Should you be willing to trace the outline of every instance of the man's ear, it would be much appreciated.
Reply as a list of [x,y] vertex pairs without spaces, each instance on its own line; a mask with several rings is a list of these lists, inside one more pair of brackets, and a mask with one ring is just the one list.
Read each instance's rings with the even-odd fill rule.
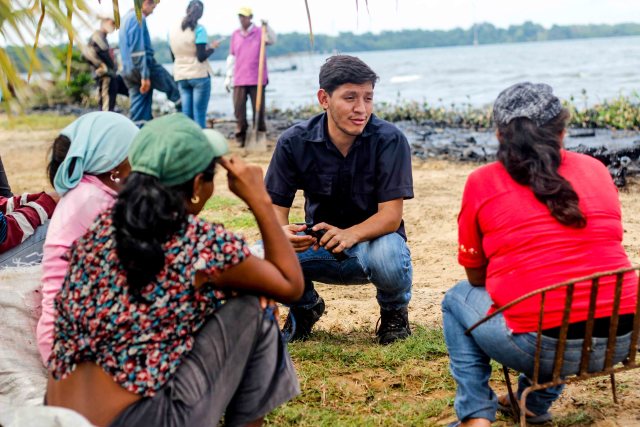
[[329,103],[329,94],[323,89],[319,89],[317,95],[319,103],[324,110],[326,111],[328,109]]

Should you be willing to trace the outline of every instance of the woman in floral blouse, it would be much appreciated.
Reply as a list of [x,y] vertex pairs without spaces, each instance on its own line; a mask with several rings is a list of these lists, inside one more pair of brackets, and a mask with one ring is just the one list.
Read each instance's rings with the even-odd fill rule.
[[[225,159],[226,140],[212,130],[208,135],[181,113],[150,121],[137,135],[128,154],[132,170],[113,208],[101,214],[91,228],[69,251],[70,268],[55,302],[56,315],[53,350],[49,359],[50,374],[45,401],[49,404],[74,409],[97,426],[215,426],[223,416],[228,425],[260,425],[265,414],[300,393],[292,363],[280,337],[270,298],[287,303],[297,300],[303,292],[303,279],[297,258],[278,224],[265,189],[260,168],[235,158]],[[216,162],[228,170],[229,189],[246,202],[256,217],[265,245],[265,260],[251,256],[243,238],[196,216],[213,193],[213,176]],[[225,298],[232,291],[242,291],[244,296]]]

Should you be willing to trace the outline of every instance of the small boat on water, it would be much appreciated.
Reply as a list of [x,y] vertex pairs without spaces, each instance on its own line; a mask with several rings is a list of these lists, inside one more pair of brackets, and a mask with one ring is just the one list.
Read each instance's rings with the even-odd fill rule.
[[298,69],[298,68],[296,64],[291,64],[291,65],[287,67],[283,67],[269,68],[269,72],[271,73],[278,72],[285,72],[294,71]]

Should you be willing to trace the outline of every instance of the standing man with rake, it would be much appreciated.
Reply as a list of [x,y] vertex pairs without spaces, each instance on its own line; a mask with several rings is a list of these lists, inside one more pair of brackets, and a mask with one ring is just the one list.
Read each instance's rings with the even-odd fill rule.
[[[263,34],[265,35],[265,45],[273,45],[276,40],[276,34],[268,25],[266,21],[262,21],[263,30],[252,23],[253,15],[252,9],[248,7],[241,7],[238,12],[240,28],[234,31],[231,38],[229,55],[227,59],[227,72],[225,80],[225,88],[229,93],[233,88],[233,95],[234,113],[237,123],[235,136],[238,143],[241,147],[245,147],[248,127],[246,115],[246,107],[247,97],[251,98],[254,125],[257,127],[259,139],[266,138],[265,104],[264,89],[268,83],[268,76],[266,62],[266,54],[260,65],[260,53]],[[259,112],[256,111],[256,101],[258,97],[259,73],[261,64],[264,71],[261,84],[262,88],[262,101],[258,107]]]

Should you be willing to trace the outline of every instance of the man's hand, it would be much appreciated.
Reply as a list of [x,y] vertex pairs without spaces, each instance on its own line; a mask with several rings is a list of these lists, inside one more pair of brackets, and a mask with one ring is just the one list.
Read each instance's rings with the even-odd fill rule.
[[146,94],[151,88],[151,83],[150,79],[142,79],[141,82],[140,88],[139,90],[141,94]]
[[333,253],[340,253],[347,249],[348,249],[355,245],[360,241],[357,235],[348,229],[341,229],[323,222],[318,224],[314,225],[313,230],[317,231],[321,230],[325,230],[325,234],[320,241],[316,243],[315,248],[316,250],[320,246]]
[[233,87],[230,77],[226,77],[224,81],[224,86],[226,91],[229,93],[232,91]]
[[317,243],[317,239],[315,237],[308,235],[298,235],[297,233],[304,231],[307,225],[289,224],[282,227],[285,233],[288,238],[296,252],[304,252]]
[[210,43],[211,50],[212,49],[216,49],[220,46],[221,42],[221,40],[215,40]]

